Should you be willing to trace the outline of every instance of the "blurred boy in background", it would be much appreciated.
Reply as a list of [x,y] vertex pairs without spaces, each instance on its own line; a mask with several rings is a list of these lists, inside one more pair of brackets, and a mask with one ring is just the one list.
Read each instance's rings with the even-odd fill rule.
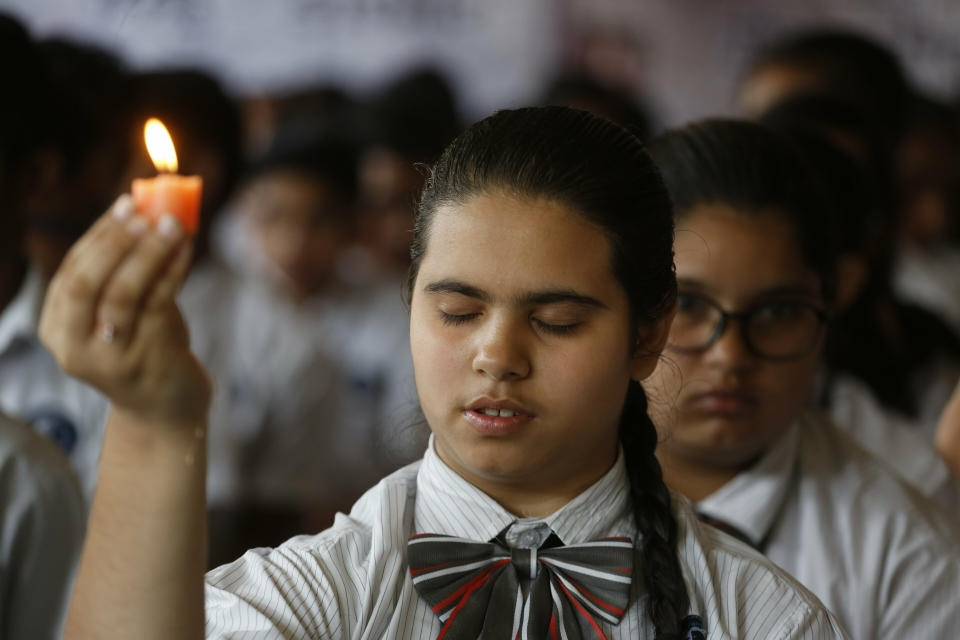
[[[83,538],[85,511],[78,483],[61,450],[25,425],[0,412],[0,594],[4,594],[0,615],[0,636],[8,640],[51,640],[59,636],[73,574]],[[22,25],[0,13],[0,58],[17,61],[17,65],[6,65],[0,73],[4,93],[0,97],[0,315],[0,364],[9,350],[18,350],[8,309],[26,279],[27,263],[23,248],[24,225],[18,211],[40,103],[41,71],[34,46]]]

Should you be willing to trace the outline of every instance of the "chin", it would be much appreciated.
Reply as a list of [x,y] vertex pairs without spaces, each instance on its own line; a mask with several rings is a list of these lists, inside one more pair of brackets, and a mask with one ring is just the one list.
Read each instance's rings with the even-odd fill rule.
[[510,443],[499,439],[487,439],[467,442],[460,441],[450,453],[454,463],[460,466],[471,475],[492,479],[506,480],[516,477],[521,477],[530,472],[533,466],[532,461],[529,455],[525,455]]
[[756,455],[754,443],[758,440],[757,435],[763,429],[752,419],[722,415],[712,415],[676,428],[672,434],[667,436],[675,442],[673,446],[686,452],[698,452],[696,457],[704,459],[723,460],[734,463],[741,458],[750,459]]

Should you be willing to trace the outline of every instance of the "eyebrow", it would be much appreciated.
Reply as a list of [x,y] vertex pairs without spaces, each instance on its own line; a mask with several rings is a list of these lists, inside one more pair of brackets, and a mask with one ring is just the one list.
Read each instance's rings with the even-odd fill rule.
[[[819,292],[807,286],[795,284],[782,284],[757,292],[753,296],[753,298],[779,296],[817,296]],[[690,287],[702,291],[706,291],[710,288],[701,281],[694,279],[682,278],[678,278],[678,285]]]
[[[530,292],[522,294],[515,299],[516,303],[523,305],[542,305],[564,303],[597,308],[608,308],[606,304],[596,298],[579,293],[571,289],[550,289],[546,290]],[[493,297],[487,292],[481,289],[463,282],[451,279],[444,279],[427,284],[424,288],[425,293],[453,293],[480,300],[489,303]]]

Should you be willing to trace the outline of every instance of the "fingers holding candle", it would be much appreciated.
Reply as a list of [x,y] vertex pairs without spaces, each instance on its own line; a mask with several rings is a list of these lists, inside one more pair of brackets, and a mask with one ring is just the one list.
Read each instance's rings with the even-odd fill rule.
[[202,193],[202,179],[198,176],[184,176],[163,173],[152,179],[135,179],[132,184],[132,193],[136,211],[153,224],[157,224],[162,216],[169,213],[177,218],[185,231],[190,234],[195,233],[198,225],[200,205]]
[[[97,318],[96,307],[109,277],[133,248],[146,226],[142,220],[123,212],[124,206],[122,199],[107,213],[103,215],[72,248],[51,282],[39,329],[41,338],[54,353],[68,358],[75,350],[72,345],[86,341],[94,331]],[[72,367],[61,361],[61,365],[70,373]]]
[[104,288],[97,310],[101,338],[111,343],[128,340],[135,331],[138,318],[148,310],[145,304],[153,289],[170,265],[182,243],[183,234],[177,221],[169,215],[161,219],[156,231],[143,234],[136,247],[136,255],[118,265]]
[[155,230],[142,218],[115,206],[78,242],[52,282],[41,317],[40,335],[65,371],[100,389],[116,406],[175,425],[190,423],[203,415],[209,385],[205,373],[190,352],[185,327],[173,299],[189,268],[191,246],[178,221],[171,216],[162,217]]

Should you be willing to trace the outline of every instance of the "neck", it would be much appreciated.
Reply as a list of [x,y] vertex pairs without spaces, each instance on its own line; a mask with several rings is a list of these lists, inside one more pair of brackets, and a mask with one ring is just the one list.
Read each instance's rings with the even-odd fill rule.
[[735,468],[709,466],[699,462],[672,455],[659,446],[656,454],[661,466],[664,480],[668,487],[680,493],[695,503],[706,498],[718,490],[735,477],[740,470]]
[[583,478],[576,484],[566,483],[562,486],[546,487],[540,489],[525,487],[519,488],[515,486],[488,482],[481,485],[470,479],[472,483],[490,496],[505,509],[515,516],[522,518],[544,518],[554,513],[591,486],[602,477],[603,472],[595,477]]
[[440,459],[460,476],[485,493],[513,515],[522,518],[544,518],[555,512],[589,488],[607,473],[616,462],[618,446],[611,447],[611,453],[598,463],[574,471],[571,466],[564,467],[564,474],[559,476],[543,474],[539,469],[524,475],[510,474],[510,476],[476,473],[458,461],[456,456],[447,455],[438,440],[435,444],[435,451]]

